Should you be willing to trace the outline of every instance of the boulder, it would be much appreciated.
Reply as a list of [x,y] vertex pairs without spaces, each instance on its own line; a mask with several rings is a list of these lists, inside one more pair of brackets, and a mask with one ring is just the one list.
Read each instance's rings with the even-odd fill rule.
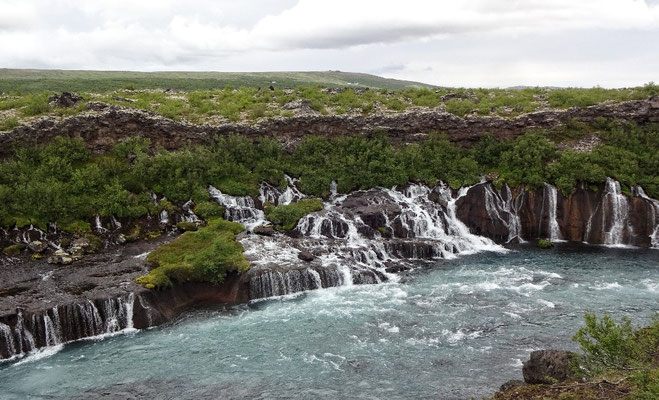
[[50,264],[60,264],[65,265],[69,264],[74,261],[73,260],[72,256],[68,253],[60,249],[55,252],[52,256],[48,258],[47,262]]
[[48,245],[47,244],[40,241],[33,241],[28,244],[28,249],[34,253],[41,253],[47,249]]
[[525,385],[527,384],[524,381],[520,380],[510,380],[505,383],[499,388],[499,392],[506,392]]
[[82,99],[82,97],[76,94],[71,93],[67,92],[64,92],[60,95],[52,95],[49,99],[49,103],[51,103],[57,107],[67,108],[68,107],[72,107]]
[[532,352],[528,361],[524,362],[522,372],[525,382],[531,384],[539,384],[559,382],[565,381],[574,375],[571,365],[571,362],[575,354],[572,352],[560,350],[539,350]]
[[298,254],[298,258],[304,261],[309,262],[314,260],[316,258],[315,257],[310,251],[306,249],[302,249]]
[[176,224],[176,225],[179,230],[186,231],[196,231],[198,230],[198,226],[196,223],[192,222],[183,221]]
[[255,227],[252,232],[256,234],[262,235],[265,236],[272,236],[275,232],[274,227],[271,225],[262,225]]

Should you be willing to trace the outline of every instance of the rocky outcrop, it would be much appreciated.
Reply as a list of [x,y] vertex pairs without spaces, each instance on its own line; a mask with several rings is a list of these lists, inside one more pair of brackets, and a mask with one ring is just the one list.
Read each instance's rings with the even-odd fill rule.
[[525,240],[545,238],[555,241],[563,240],[596,244],[650,247],[659,245],[659,202],[647,197],[640,188],[633,188],[633,196],[622,194],[620,184],[609,178],[606,183],[598,186],[596,191],[582,185],[566,196],[554,187],[546,184],[542,188],[530,189],[522,187],[511,190],[505,186],[499,191],[489,183],[479,184],[469,189],[466,195],[457,200],[457,217],[466,224],[473,233],[488,237],[499,243],[513,243],[516,237]]
[[588,122],[600,117],[639,123],[659,122],[659,109],[656,98],[645,100],[630,101],[612,105],[603,104],[590,107],[542,111],[523,115],[513,118],[468,116],[461,118],[440,109],[418,110],[389,115],[351,116],[306,114],[289,118],[269,118],[254,124],[240,123],[225,123],[217,125],[196,125],[171,120],[152,113],[112,106],[102,103],[89,103],[90,112],[61,120],[51,117],[41,118],[27,125],[18,127],[10,132],[0,135],[0,156],[8,156],[15,144],[43,143],[59,135],[82,138],[93,151],[99,153],[107,150],[125,138],[137,135],[148,137],[154,146],[170,149],[176,149],[190,143],[211,143],[215,137],[234,133],[255,139],[262,137],[274,137],[286,146],[292,146],[308,135],[339,136],[351,134],[386,134],[393,143],[408,143],[423,140],[431,132],[444,132],[452,142],[469,146],[487,133],[498,139],[513,138],[532,128],[550,129],[573,119]]
[[568,351],[558,350],[540,350],[532,352],[528,361],[524,362],[522,372],[525,382],[529,384],[553,383],[564,381],[574,376],[571,363],[574,357],[574,353]]

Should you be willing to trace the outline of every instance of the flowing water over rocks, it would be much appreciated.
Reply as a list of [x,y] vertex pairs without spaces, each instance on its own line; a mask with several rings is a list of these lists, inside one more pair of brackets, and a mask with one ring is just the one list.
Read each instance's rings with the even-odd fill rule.
[[[111,247],[123,222],[111,217],[105,226],[98,217],[94,223],[96,233],[108,235],[108,248],[100,254],[67,266],[54,267],[43,262],[23,262],[10,256],[0,259],[3,285],[0,289],[0,358],[19,357],[40,348],[53,348],[78,339],[159,325],[170,320],[187,308],[200,303],[219,303],[230,304],[292,295],[311,290],[365,284],[397,283],[405,272],[437,261],[480,252],[507,253],[503,246],[541,237],[614,246],[659,247],[659,202],[647,197],[640,187],[632,188],[633,197],[626,196],[618,182],[610,179],[596,192],[582,186],[567,196],[548,184],[536,190],[521,187],[512,189],[505,185],[499,191],[487,181],[455,191],[442,184],[432,187],[415,184],[391,188],[377,188],[340,195],[333,189],[322,210],[304,216],[293,230],[286,232],[262,229],[267,222],[263,210],[264,203],[287,204],[305,197],[296,187],[296,179],[287,177],[287,187],[282,189],[263,183],[258,198],[231,196],[209,186],[211,197],[225,208],[225,219],[243,223],[248,229],[237,238],[243,245],[252,269],[241,276],[230,276],[222,287],[205,284],[187,284],[162,292],[149,291],[136,284],[133,280],[147,271],[144,260],[148,251],[174,236],[164,237],[159,241]],[[55,247],[52,228],[47,233],[30,226],[4,233],[19,242],[30,243],[37,239]],[[180,213],[153,218],[153,224],[171,225],[172,221],[198,221],[192,202],[187,202]]]
[[99,342],[71,344],[46,358],[31,357],[0,366],[0,391],[7,400],[21,399],[31,395],[37,398],[140,398],[166,399],[175,396],[200,399],[229,398],[354,398],[387,399],[432,398],[461,399],[491,395],[504,381],[521,378],[521,362],[534,350],[553,347],[575,350],[569,336],[583,323],[583,312],[609,313],[617,319],[626,315],[639,324],[646,323],[657,308],[659,284],[659,252],[653,250],[621,249],[560,243],[551,251],[535,250],[531,244],[513,246],[508,254],[486,252],[433,263],[422,263],[393,283],[345,286],[223,308],[215,306],[188,312],[171,323],[135,334],[114,336]]

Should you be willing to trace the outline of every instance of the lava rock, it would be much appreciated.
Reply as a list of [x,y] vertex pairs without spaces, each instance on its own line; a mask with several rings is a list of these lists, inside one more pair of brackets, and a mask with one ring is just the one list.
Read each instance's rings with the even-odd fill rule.
[[298,253],[298,258],[304,261],[309,262],[313,261],[315,258],[315,257],[309,250],[303,249]]
[[524,362],[522,372],[525,382],[531,384],[553,383],[556,381],[561,382],[566,380],[574,375],[571,366],[571,362],[574,356],[573,352],[558,350],[540,350],[532,352],[528,361]]
[[57,250],[52,256],[48,258],[47,262],[50,264],[59,264],[66,265],[70,264],[74,261],[73,260],[72,256],[68,253],[62,250]]
[[271,225],[262,225],[255,227],[252,232],[256,234],[262,235],[265,236],[272,236],[275,232],[274,227]]
[[522,386],[525,386],[526,384],[524,381],[520,380],[510,380],[500,386],[499,391],[502,392],[506,392]]
[[119,234],[116,239],[116,243],[119,244],[123,245],[124,244],[128,241],[125,235],[123,234]]
[[54,105],[58,107],[66,108],[74,106],[77,103],[83,98],[79,95],[68,92],[64,92],[60,95],[54,95],[50,97],[48,101]]
[[40,241],[33,241],[28,244],[28,249],[34,253],[41,253],[47,249],[47,244]]

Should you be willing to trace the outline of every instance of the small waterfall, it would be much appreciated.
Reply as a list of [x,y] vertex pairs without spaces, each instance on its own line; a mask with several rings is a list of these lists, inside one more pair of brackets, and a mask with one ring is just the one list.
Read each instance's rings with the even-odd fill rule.
[[201,220],[194,212],[194,203],[190,200],[183,204],[182,209],[184,213],[181,217],[181,221],[188,222],[200,222]]
[[95,219],[95,229],[97,233],[102,234],[107,232],[109,230],[105,228],[104,228],[102,224],[101,219],[99,214],[96,214]]
[[[543,200],[538,230],[539,234],[542,234],[543,217],[546,211],[548,218],[548,225],[547,229],[548,237],[551,241],[558,241],[562,240],[562,237],[559,224],[557,220],[557,188],[551,184],[544,183],[543,188]],[[547,207],[545,211],[545,206]]]
[[610,178],[607,178],[604,194],[602,200],[602,217],[603,243],[607,245],[621,245],[625,244],[625,233],[631,234],[631,229],[628,223],[629,206],[628,199],[621,191],[621,187],[620,183]]
[[[0,323],[0,358],[4,357],[9,358],[16,354],[16,347],[14,339],[14,335],[10,327],[6,324]],[[6,354],[3,354],[3,348],[4,350]]]
[[653,226],[653,230],[650,235],[651,245],[652,248],[659,248],[659,201],[648,197],[640,185],[632,188],[632,192],[634,196],[642,198],[651,204],[651,218]]
[[119,332],[133,330],[134,293],[130,293],[123,296],[94,301],[88,300],[81,303],[61,306],[53,308],[42,314],[29,314],[28,318],[20,309],[17,314],[17,320],[13,328],[4,323],[0,323],[0,359],[25,354],[43,347],[55,346],[78,339]]
[[283,191],[265,182],[261,183],[259,191],[259,199],[262,204],[269,203],[276,205],[287,205],[291,203],[307,197],[307,196],[300,192],[296,185],[298,180],[286,175],[285,178],[288,186]]
[[262,210],[256,208],[254,200],[248,196],[233,196],[225,194],[213,186],[209,186],[208,190],[212,199],[225,208],[225,213],[224,218],[230,221],[239,222],[246,226],[248,230],[265,222],[265,216]]
[[163,226],[167,225],[170,223],[169,218],[169,214],[166,210],[162,210],[159,215],[159,224]]
[[514,241],[524,242],[521,236],[521,222],[517,208],[510,189],[505,183],[501,195],[496,192],[491,184],[484,184],[485,202],[486,211],[492,220],[499,220],[508,229],[508,234],[507,243]]
[[114,215],[110,217],[112,218],[111,219],[110,221],[113,229],[114,230],[120,229],[122,226],[122,224],[118,221]]

